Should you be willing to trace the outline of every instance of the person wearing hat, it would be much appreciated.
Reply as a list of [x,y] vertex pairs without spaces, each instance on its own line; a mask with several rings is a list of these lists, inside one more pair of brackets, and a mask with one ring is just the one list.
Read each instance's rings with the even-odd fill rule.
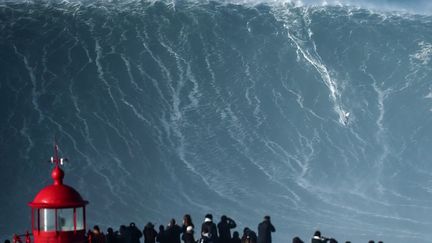
[[326,242],[325,237],[324,239],[321,235],[321,232],[317,230],[317,232],[316,230],[312,238],[311,243],[321,243]]
[[261,222],[258,226],[258,243],[270,243],[272,242],[271,233],[274,232],[275,232],[275,228],[272,224],[270,220],[270,216],[265,216],[263,222]]
[[217,242],[218,236],[217,228],[215,223],[213,223],[213,218],[212,214],[207,214],[205,217],[204,221],[201,228],[201,234],[206,230],[210,236],[211,241],[213,242]]

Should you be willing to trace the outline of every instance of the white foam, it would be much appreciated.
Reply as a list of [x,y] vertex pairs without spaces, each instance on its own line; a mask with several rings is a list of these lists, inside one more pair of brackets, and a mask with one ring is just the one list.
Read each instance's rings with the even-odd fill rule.
[[15,45],[13,45],[14,50],[16,55],[17,55],[21,58],[28,73],[32,86],[31,98],[33,106],[33,107],[37,112],[39,116],[38,123],[42,122],[44,118],[44,114],[40,108],[38,98],[39,100],[40,93],[37,89],[37,80],[35,74],[35,68],[31,67],[27,58],[24,54],[20,53]]
[[[329,90],[330,94],[330,99],[333,104],[333,109],[338,115],[338,122],[345,126],[345,116],[346,112],[342,107],[344,106],[341,101],[341,93],[338,87],[338,83],[336,81],[331,75],[329,69],[328,69],[318,53],[316,45],[313,39],[313,33],[310,27],[311,21],[308,15],[310,11],[306,8],[302,10],[301,16],[297,16],[288,9],[275,8],[275,17],[284,24],[284,26],[287,30],[287,35],[297,49],[297,53],[300,53],[304,60],[306,60],[319,74],[322,80]],[[290,18],[293,14],[295,18],[302,17],[304,24],[300,23],[299,26],[295,26],[296,23]],[[302,35],[301,31],[306,29],[308,35]],[[308,47],[308,44],[312,45],[312,48]]]
[[424,65],[425,65],[429,64],[432,57],[432,44],[424,41],[422,41],[418,43],[419,50],[418,48],[417,52],[411,55],[410,56],[411,59],[419,62]]

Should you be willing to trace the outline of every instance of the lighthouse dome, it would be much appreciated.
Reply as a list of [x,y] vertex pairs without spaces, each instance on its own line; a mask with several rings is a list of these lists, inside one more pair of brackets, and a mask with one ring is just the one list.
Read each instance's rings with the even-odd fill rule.
[[51,185],[44,188],[39,192],[31,203],[29,203],[29,206],[37,208],[67,208],[78,207],[86,205],[88,202],[82,199],[81,195],[77,191],[71,187],[66,185],[60,184],[62,185]]
[[57,165],[52,172],[51,176],[54,180],[54,184],[46,187],[41,190],[36,196],[33,201],[29,203],[29,206],[36,208],[70,208],[83,206],[87,204],[88,202],[84,200],[78,192],[73,188],[69,186],[63,184],[62,180],[64,176],[64,173]]

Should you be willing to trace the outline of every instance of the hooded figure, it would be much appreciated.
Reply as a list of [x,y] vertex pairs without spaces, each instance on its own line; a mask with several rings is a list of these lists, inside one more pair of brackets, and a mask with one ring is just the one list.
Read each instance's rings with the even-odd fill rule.
[[211,214],[207,214],[202,225],[201,231],[201,235],[206,229],[210,236],[211,240],[215,243],[217,242],[218,238],[217,228],[215,223],[213,223],[213,217]]
[[258,243],[270,243],[272,242],[271,233],[276,231],[270,220],[270,216],[265,216],[263,222],[261,222],[258,226]]

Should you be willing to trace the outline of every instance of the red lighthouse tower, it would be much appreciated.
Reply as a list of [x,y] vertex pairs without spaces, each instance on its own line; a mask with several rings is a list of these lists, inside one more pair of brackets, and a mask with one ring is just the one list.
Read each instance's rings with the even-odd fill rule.
[[54,145],[54,156],[50,161],[56,165],[51,174],[54,183],[46,187],[40,191],[29,205],[32,210],[32,230],[35,243],[83,243],[86,239],[85,234],[86,228],[85,205],[89,203],[84,200],[76,190],[69,186],[63,184],[64,172],[60,167],[63,163],[64,159],[58,157],[58,146]]

